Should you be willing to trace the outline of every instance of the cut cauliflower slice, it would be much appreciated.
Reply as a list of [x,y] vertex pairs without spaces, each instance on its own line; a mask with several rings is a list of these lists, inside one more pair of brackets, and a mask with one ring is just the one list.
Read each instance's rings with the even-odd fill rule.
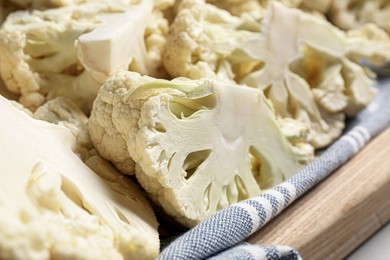
[[369,41],[365,38],[349,37],[344,33],[323,20],[295,9],[291,9],[274,2],[268,10],[263,21],[261,41],[256,44],[258,59],[263,64],[260,68],[249,73],[238,82],[263,89],[274,105],[277,114],[283,118],[290,117],[312,125],[312,144],[319,148],[329,144],[340,135],[345,124],[344,119],[345,115],[353,116],[370,102],[376,93],[369,72],[354,61],[364,58],[369,59],[374,62],[383,63],[390,59],[390,44],[383,41]]
[[183,7],[178,14],[170,29],[167,46],[164,55],[164,64],[168,72],[175,77],[183,76],[195,79],[207,77],[263,89],[266,96],[272,101],[279,118],[292,118],[311,125],[311,142],[317,149],[326,146],[339,136],[344,126],[345,114],[352,116],[371,101],[375,93],[369,73],[356,62],[364,58],[381,65],[390,59],[390,43],[377,38],[371,39],[368,34],[349,36],[324,20],[296,9],[289,8],[275,1],[271,2],[262,21],[260,32],[249,31],[241,27],[242,19],[198,1],[187,0],[193,4]]
[[362,0],[344,0],[342,1],[332,1],[328,15],[331,22],[337,26],[343,29],[355,29],[360,27],[367,23],[374,23],[376,24],[390,34],[390,1],[386,0],[372,0],[368,1]]
[[[108,79],[100,90],[89,120],[89,130],[96,148],[102,154],[119,154],[122,158],[110,158],[114,163],[131,158],[137,163],[136,176],[142,186],[159,205],[169,214],[184,225],[191,226],[231,204],[258,194],[263,190],[283,181],[304,164],[313,159],[313,149],[306,141],[307,126],[291,120],[289,130],[280,126],[276,119],[271,105],[260,90],[208,79],[195,80],[177,79],[172,81],[160,80],[130,72],[121,72]],[[119,148],[122,153],[110,151]]]
[[[108,45],[98,48],[96,53],[83,45],[81,40],[80,47],[89,54],[85,58],[90,58],[96,56],[102,57],[104,61],[118,59],[110,55],[118,55],[127,60],[136,57],[152,56],[154,68],[161,67],[159,56],[165,42],[164,34],[167,30],[167,24],[160,11],[152,9],[145,10],[138,7],[147,5],[152,7],[153,0],[147,0],[138,5],[125,5],[117,2],[101,1],[41,11],[22,11],[11,14],[0,30],[0,50],[3,54],[1,60],[0,73],[8,89],[21,95],[19,102],[33,111],[47,100],[60,96],[68,97],[87,113],[89,112],[97,92],[105,78],[94,76],[100,71],[95,72],[89,68],[98,66],[78,56],[76,43],[78,39],[102,27],[108,27],[127,34],[127,38],[122,36],[119,40],[128,41],[119,43],[125,46],[131,46],[132,52],[127,52],[125,58],[123,53],[113,53]],[[119,20],[127,24],[147,24],[134,40],[128,35],[133,36],[132,32],[120,30],[117,21]],[[103,35],[100,30],[99,36],[110,42],[115,42],[114,47],[118,47],[118,41],[108,36],[116,37],[118,33],[107,34],[114,31],[105,31]],[[154,16],[154,22],[162,25],[160,26],[142,20],[136,20],[143,16]],[[117,69],[116,64],[110,63],[109,73]],[[134,60],[140,66],[144,66],[143,60]],[[119,69],[130,69],[123,66]],[[129,68],[136,70],[138,66]],[[87,65],[87,71],[83,65]],[[141,49],[144,53],[140,53]]]
[[76,145],[76,138],[67,128],[34,119],[16,108],[4,98],[0,97],[1,122],[0,131],[0,143],[2,148],[0,152],[0,212],[0,259],[57,259],[61,258],[82,259],[155,259],[159,250],[159,242],[156,219],[150,206],[136,186],[119,173],[100,177],[87,167],[72,150]]

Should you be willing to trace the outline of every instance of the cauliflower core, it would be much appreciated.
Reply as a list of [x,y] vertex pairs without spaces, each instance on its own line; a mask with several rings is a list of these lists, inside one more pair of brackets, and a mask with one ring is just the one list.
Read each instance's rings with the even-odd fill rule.
[[156,202],[162,206],[166,212],[185,225],[191,226],[231,204],[258,194],[263,190],[283,181],[304,164],[313,159],[313,148],[304,142],[307,129],[304,125],[294,128],[288,127],[292,132],[286,135],[276,120],[271,106],[265,98],[262,92],[256,89],[205,79],[194,81],[179,79],[171,81],[159,80],[129,72],[119,73],[107,80],[99,92],[89,122],[89,128],[92,139],[99,152],[103,154],[116,147],[123,148],[119,161],[131,158],[137,163],[136,176],[140,183]]
[[[139,190],[121,174],[113,172],[107,173],[100,177],[87,167],[72,150],[76,146],[76,138],[67,128],[34,119],[16,108],[8,101],[0,97],[1,122],[0,129],[0,181],[0,259],[119,259],[155,259],[159,250],[159,242],[156,219],[150,206]],[[90,160],[91,165],[97,164]]]

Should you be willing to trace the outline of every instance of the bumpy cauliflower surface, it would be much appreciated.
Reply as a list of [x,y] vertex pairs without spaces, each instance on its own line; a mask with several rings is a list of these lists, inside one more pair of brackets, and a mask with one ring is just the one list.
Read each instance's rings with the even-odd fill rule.
[[[277,121],[271,106],[260,90],[208,79],[193,81],[185,79],[176,79],[172,81],[160,80],[130,72],[123,72],[115,75],[105,82],[98,95],[89,122],[89,128],[92,139],[98,151],[103,155],[120,155],[120,158],[109,158],[115,163],[132,158],[136,163],[136,176],[140,183],[156,202],[162,206],[166,212],[185,225],[192,226],[225,207],[240,200],[259,194],[261,190],[281,182],[313,158],[313,148],[305,142],[306,126],[292,121],[285,136],[283,128]],[[118,153],[111,150],[117,149]]]
[[[155,259],[159,250],[159,240],[157,230],[157,223],[152,210],[140,191],[124,176],[116,172],[104,173],[100,177],[87,167],[73,151],[77,145],[75,136],[67,128],[31,118],[30,116],[14,107],[10,102],[0,96],[0,118],[2,123],[0,127],[0,176],[1,180],[0,185],[0,259],[65,259]],[[91,161],[91,165],[97,164]]]
[[246,20],[241,18],[230,15],[229,13],[210,4],[206,4],[201,0],[188,0],[183,2],[182,6],[173,23],[170,27],[167,44],[163,56],[163,60],[166,70],[174,77],[187,77],[192,79],[196,79],[204,77],[211,78],[218,78],[227,81],[233,81],[235,77],[240,77],[240,73],[257,65],[252,53],[245,48],[260,37],[259,32],[253,32],[246,29]]
[[375,39],[369,40],[368,34],[362,33],[359,37],[347,35],[324,20],[298,10],[289,8],[277,2],[271,2],[262,21],[260,32],[249,31],[242,27],[242,18],[234,17],[225,12],[198,1],[189,0],[190,4],[181,9],[171,27],[164,59],[164,64],[168,72],[175,77],[183,76],[195,79],[207,77],[230,82],[234,81],[264,90],[267,97],[273,102],[277,115],[281,118],[293,118],[311,125],[311,142],[316,148],[324,147],[340,135],[344,125],[345,114],[353,115],[370,102],[375,94],[373,83],[366,70],[356,62],[362,58],[369,59],[378,63],[383,63],[389,60],[390,46],[386,41]]

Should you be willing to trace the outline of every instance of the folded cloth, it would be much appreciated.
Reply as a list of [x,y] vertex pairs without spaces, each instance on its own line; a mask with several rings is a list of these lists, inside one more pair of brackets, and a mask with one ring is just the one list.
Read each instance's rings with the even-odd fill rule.
[[176,239],[160,253],[159,259],[253,259],[300,259],[299,254],[291,248],[280,246],[267,247],[259,245],[241,244],[245,239],[258,230],[289,205],[345,163],[363,148],[372,138],[385,129],[390,126],[390,79],[385,79],[378,84],[379,94],[373,103],[349,122],[345,133],[310,164],[304,167],[286,181],[264,192],[257,196],[232,205],[207,219],[199,224]]

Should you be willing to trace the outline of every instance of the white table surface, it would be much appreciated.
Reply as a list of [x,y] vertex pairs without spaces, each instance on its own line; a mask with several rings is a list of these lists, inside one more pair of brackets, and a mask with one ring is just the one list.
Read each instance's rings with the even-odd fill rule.
[[346,259],[348,260],[390,260],[390,223],[388,223],[355,251]]

